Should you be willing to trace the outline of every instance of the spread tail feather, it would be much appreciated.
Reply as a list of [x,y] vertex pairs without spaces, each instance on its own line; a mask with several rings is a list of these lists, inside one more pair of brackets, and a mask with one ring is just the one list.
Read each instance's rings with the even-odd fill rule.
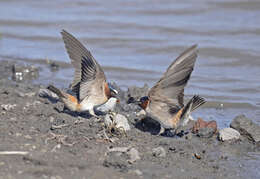
[[206,102],[205,99],[197,95],[193,96],[193,98],[191,100],[193,101],[191,109],[191,111],[194,111],[195,110]]
[[184,126],[185,125],[188,123],[190,113],[195,110],[206,102],[205,99],[197,95],[194,95],[190,100],[185,106],[181,115],[180,120],[180,125]]
[[61,90],[60,90],[54,86],[52,85],[50,85],[46,88],[56,94],[60,97],[65,97]]

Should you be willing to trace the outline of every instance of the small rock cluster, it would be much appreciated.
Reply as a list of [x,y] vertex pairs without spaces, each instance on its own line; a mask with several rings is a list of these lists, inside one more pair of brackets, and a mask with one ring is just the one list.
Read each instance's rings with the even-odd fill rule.
[[122,129],[123,131],[127,131],[131,129],[129,123],[128,125],[128,120],[124,115],[120,114],[106,114],[105,119],[104,117],[104,122],[106,127],[109,128],[113,126],[118,129]]
[[200,137],[204,137],[208,138],[213,136],[217,131],[217,125],[216,121],[209,121],[209,122],[202,120],[204,119],[199,118],[195,123],[192,129],[192,132],[196,134]]
[[33,66],[25,66],[14,64],[12,67],[12,79],[15,81],[21,81],[34,79],[38,78],[39,74],[39,72],[38,68],[37,68]]

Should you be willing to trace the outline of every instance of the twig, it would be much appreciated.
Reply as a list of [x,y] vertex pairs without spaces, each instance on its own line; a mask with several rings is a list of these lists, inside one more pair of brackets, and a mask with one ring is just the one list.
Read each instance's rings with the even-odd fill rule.
[[103,131],[105,139],[106,140],[112,143],[114,143],[114,141],[110,138],[107,136],[105,129]]
[[[45,144],[47,144],[49,140],[55,140],[56,139],[58,143],[59,144],[63,144],[65,146],[69,146],[70,147],[76,144],[78,142],[68,143],[65,141],[67,137],[67,136],[55,134],[51,132],[49,133],[53,136],[49,138],[48,137],[45,141]],[[56,147],[55,148],[56,150]]]
[[0,155],[26,155],[30,153],[26,151],[0,151]]
[[69,124],[65,124],[61,125],[53,125],[52,124],[51,129],[61,129],[61,128],[69,126]]

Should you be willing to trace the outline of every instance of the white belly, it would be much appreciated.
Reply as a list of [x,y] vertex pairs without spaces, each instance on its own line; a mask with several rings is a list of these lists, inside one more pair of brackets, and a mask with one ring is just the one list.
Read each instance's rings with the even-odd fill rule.
[[95,104],[85,101],[87,102],[83,101],[80,103],[80,111],[87,111],[93,109],[94,105]]

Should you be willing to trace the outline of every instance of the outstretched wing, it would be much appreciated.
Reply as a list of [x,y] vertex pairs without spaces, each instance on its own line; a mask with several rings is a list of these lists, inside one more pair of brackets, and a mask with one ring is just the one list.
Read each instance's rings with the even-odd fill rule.
[[79,94],[78,98],[80,101],[90,94],[94,96],[99,96],[104,95],[104,84],[106,81],[106,79],[103,71],[99,65],[94,61],[83,56],[82,58],[81,69],[81,80],[79,84]]
[[72,83],[71,86],[74,92],[76,92],[79,100],[81,100],[86,96],[87,96],[89,91],[90,86],[95,85],[99,86],[100,85],[104,83],[102,82],[106,81],[106,79],[105,75],[101,67],[94,58],[90,52],[90,51],[85,48],[82,43],[69,33],[67,31],[63,30],[61,32],[65,45],[67,51],[75,70],[74,73],[74,78]]
[[194,66],[197,56],[197,45],[193,45],[193,46],[184,51],[176,60],[172,62],[172,64],[168,67],[167,71],[163,74],[162,78],[157,82],[155,86],[153,86],[149,92],[148,96],[151,101],[153,100],[162,101],[169,104],[173,104],[178,105],[182,107],[183,106],[184,88],[186,85],[188,81],[193,70]]

